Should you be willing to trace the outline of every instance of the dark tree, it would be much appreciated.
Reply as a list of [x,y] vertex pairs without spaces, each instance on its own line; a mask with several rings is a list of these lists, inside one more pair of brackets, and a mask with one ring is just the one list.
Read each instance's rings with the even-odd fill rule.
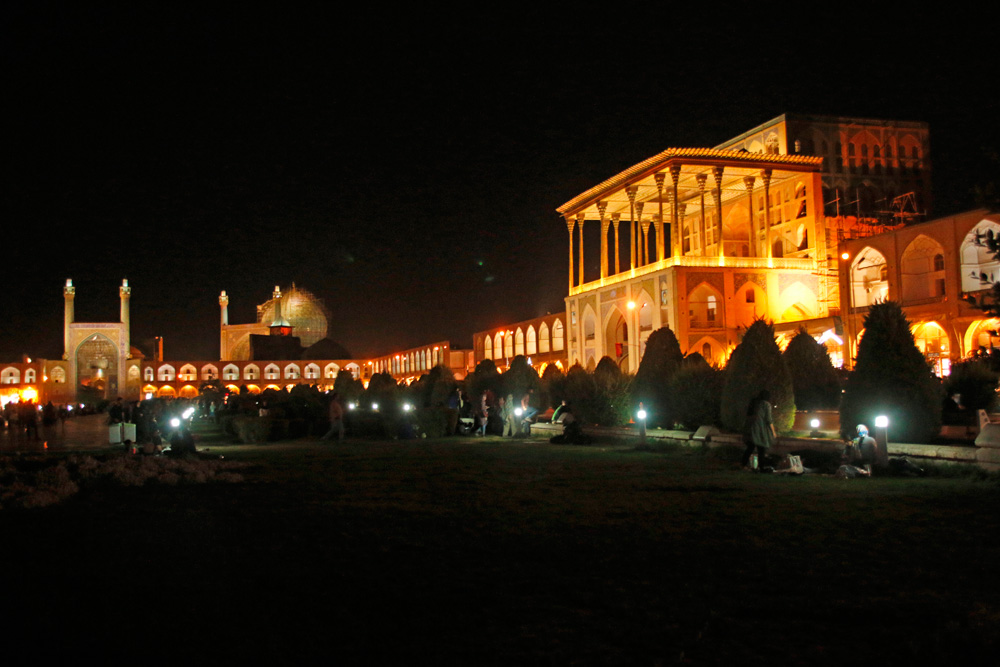
[[800,330],[790,341],[783,354],[793,383],[795,406],[799,410],[837,409],[840,403],[841,389],[837,374],[830,359],[828,350],[804,330]]
[[[515,401],[519,401],[521,396],[531,391],[535,392],[537,400],[541,383],[537,373],[524,355],[517,355],[511,361],[508,370],[501,375],[502,388],[504,395],[512,395]],[[539,404],[535,407],[543,407]]]
[[685,358],[671,380],[671,390],[674,419],[686,428],[694,430],[703,425],[721,425],[720,411],[722,394],[726,375],[724,370],[714,368],[698,353],[692,353]]
[[643,356],[633,382],[633,394],[636,402],[642,402],[649,416],[648,421],[650,425],[671,428],[676,417],[674,396],[671,381],[684,359],[677,338],[670,328],[664,327],[651,333],[647,340]]
[[359,400],[364,393],[365,388],[360,379],[354,378],[352,373],[348,370],[341,370],[337,375],[334,384],[334,390],[340,395],[342,402],[346,403]]
[[846,437],[852,435],[857,424],[863,423],[873,430],[875,416],[882,415],[889,417],[890,439],[899,442],[928,442],[939,434],[941,423],[941,387],[921,352],[916,346],[910,326],[898,302],[887,301],[871,306],[864,320],[865,331],[858,347],[856,366],[848,378],[840,410],[841,432]]
[[773,324],[762,319],[753,322],[745,333],[742,340],[733,352],[726,367],[726,380],[722,396],[721,415],[723,425],[729,430],[740,431],[744,425],[746,413],[751,400],[763,389],[768,389],[774,407],[773,422],[777,432],[789,431],[793,423],[795,409],[793,388],[787,366],[775,339]]
[[604,355],[598,363],[594,371],[593,376],[596,391],[594,396],[593,411],[594,421],[600,425],[615,426],[625,424],[631,421],[634,406],[631,394],[631,377],[623,373],[617,363],[610,357]]
[[565,399],[565,376],[559,367],[554,364],[548,364],[543,373],[541,379],[542,390],[547,400],[547,405],[554,408],[561,404],[561,401]]
[[585,370],[578,362],[570,367],[566,374],[564,388],[566,399],[573,409],[576,417],[586,422],[593,423],[597,422],[598,411],[595,407],[597,402],[597,387],[593,375]]
[[981,409],[989,411],[995,407],[997,402],[997,389],[1000,376],[992,367],[989,359],[974,359],[952,364],[950,373],[944,382],[944,390],[947,397],[958,395],[962,408],[973,411]]

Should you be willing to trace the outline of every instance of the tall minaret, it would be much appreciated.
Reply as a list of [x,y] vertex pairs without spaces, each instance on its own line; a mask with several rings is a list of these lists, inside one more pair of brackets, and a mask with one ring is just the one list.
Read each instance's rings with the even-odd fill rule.
[[72,283],[72,279],[67,279],[64,288],[64,298],[65,302],[64,315],[64,350],[63,359],[68,360],[70,357],[70,348],[71,344],[70,335],[70,325],[73,324],[75,317],[74,303],[75,297],[75,288]]
[[225,290],[220,292],[219,303],[221,312],[220,327],[220,360],[224,361],[229,359],[226,341],[226,328],[229,324],[228,319],[228,308],[229,298]]
[[273,298],[275,302],[275,308],[274,319],[270,326],[270,334],[287,336],[291,334],[292,327],[290,323],[282,317],[281,310],[281,300],[282,296],[280,291],[280,287],[276,285],[273,294]]
[[127,359],[131,357],[130,335],[130,314],[129,305],[131,290],[127,279],[123,279],[122,284],[119,290],[121,302],[120,319],[123,326],[122,339],[122,346],[121,353],[123,358]]

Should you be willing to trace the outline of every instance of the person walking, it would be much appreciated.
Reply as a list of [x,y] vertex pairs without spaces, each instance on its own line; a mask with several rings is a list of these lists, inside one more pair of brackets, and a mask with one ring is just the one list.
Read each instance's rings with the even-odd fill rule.
[[325,442],[328,441],[336,434],[338,442],[342,442],[344,438],[343,407],[340,402],[339,395],[336,391],[331,398],[329,406],[329,410],[330,430],[320,439]]
[[746,449],[742,458],[742,465],[744,469],[753,469],[750,463],[752,454],[756,451],[758,463],[756,469],[763,469],[768,449],[775,443],[776,435],[772,419],[772,409],[769,392],[764,388],[755,397],[748,406],[743,436]]

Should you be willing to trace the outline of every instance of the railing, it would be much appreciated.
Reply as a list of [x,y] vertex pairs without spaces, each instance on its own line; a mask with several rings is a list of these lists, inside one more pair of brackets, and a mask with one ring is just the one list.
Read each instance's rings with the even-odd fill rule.
[[685,256],[668,258],[603,278],[572,287],[569,292],[571,296],[602,287],[610,286],[672,267],[728,267],[733,268],[803,270],[814,271],[818,270],[817,260],[813,258],[769,258],[747,257],[696,257]]

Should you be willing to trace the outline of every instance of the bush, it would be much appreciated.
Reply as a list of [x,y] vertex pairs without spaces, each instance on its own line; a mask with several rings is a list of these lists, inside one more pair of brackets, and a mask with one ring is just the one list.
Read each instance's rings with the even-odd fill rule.
[[595,391],[592,402],[593,420],[597,424],[605,426],[618,426],[631,422],[632,418],[633,401],[631,393],[631,377],[624,374],[614,360],[605,355],[599,362],[593,374]]
[[418,409],[416,412],[416,425],[417,435],[425,435],[429,438],[438,438],[443,437],[448,434],[449,418],[448,410],[437,407]]
[[989,411],[993,410],[997,403],[997,387],[1000,380],[1000,374],[992,370],[988,361],[970,360],[952,365],[950,374],[944,382],[945,396],[959,395],[962,407],[968,410],[974,411],[982,409]]
[[565,398],[572,408],[576,416],[585,422],[594,423],[598,421],[594,417],[598,412],[595,407],[597,390],[595,381],[592,375],[585,370],[577,362],[566,373],[564,386]]
[[676,417],[673,409],[675,392],[670,381],[680,368],[683,357],[678,341],[671,329],[664,327],[651,333],[647,340],[643,356],[633,382],[634,402],[642,402],[649,416],[648,423],[652,426],[671,428]]
[[565,376],[559,367],[554,364],[550,364],[546,366],[541,378],[541,385],[543,397],[547,400],[542,405],[554,408],[559,406],[566,397],[565,392]]
[[272,423],[274,420],[270,417],[248,416],[238,416],[233,419],[233,425],[236,436],[240,442],[247,444],[257,444],[267,442],[272,431]]
[[792,338],[783,354],[793,385],[795,403],[797,410],[837,409],[840,403],[841,389],[837,374],[830,359],[828,350],[803,329]]
[[774,405],[773,420],[776,431],[781,432],[789,431],[794,420],[795,407],[793,387],[785,361],[775,340],[773,324],[759,318],[752,323],[745,333],[741,342],[733,352],[726,369],[726,376],[721,405],[721,422],[726,429],[738,432],[743,428],[748,407],[752,399],[763,389],[768,390]]
[[889,418],[892,440],[899,442],[928,442],[939,434],[941,423],[941,387],[920,350],[916,346],[910,325],[898,303],[887,301],[871,306],[864,320],[865,333],[858,347],[857,362],[848,380],[840,411],[842,436],[849,437],[858,423],[865,423],[872,429],[875,416],[884,415]]
[[725,371],[711,367],[700,354],[694,353],[686,357],[671,380],[671,394],[673,398],[672,412],[674,419],[684,427],[693,430],[705,425],[720,425],[721,421],[720,408],[726,377]]

